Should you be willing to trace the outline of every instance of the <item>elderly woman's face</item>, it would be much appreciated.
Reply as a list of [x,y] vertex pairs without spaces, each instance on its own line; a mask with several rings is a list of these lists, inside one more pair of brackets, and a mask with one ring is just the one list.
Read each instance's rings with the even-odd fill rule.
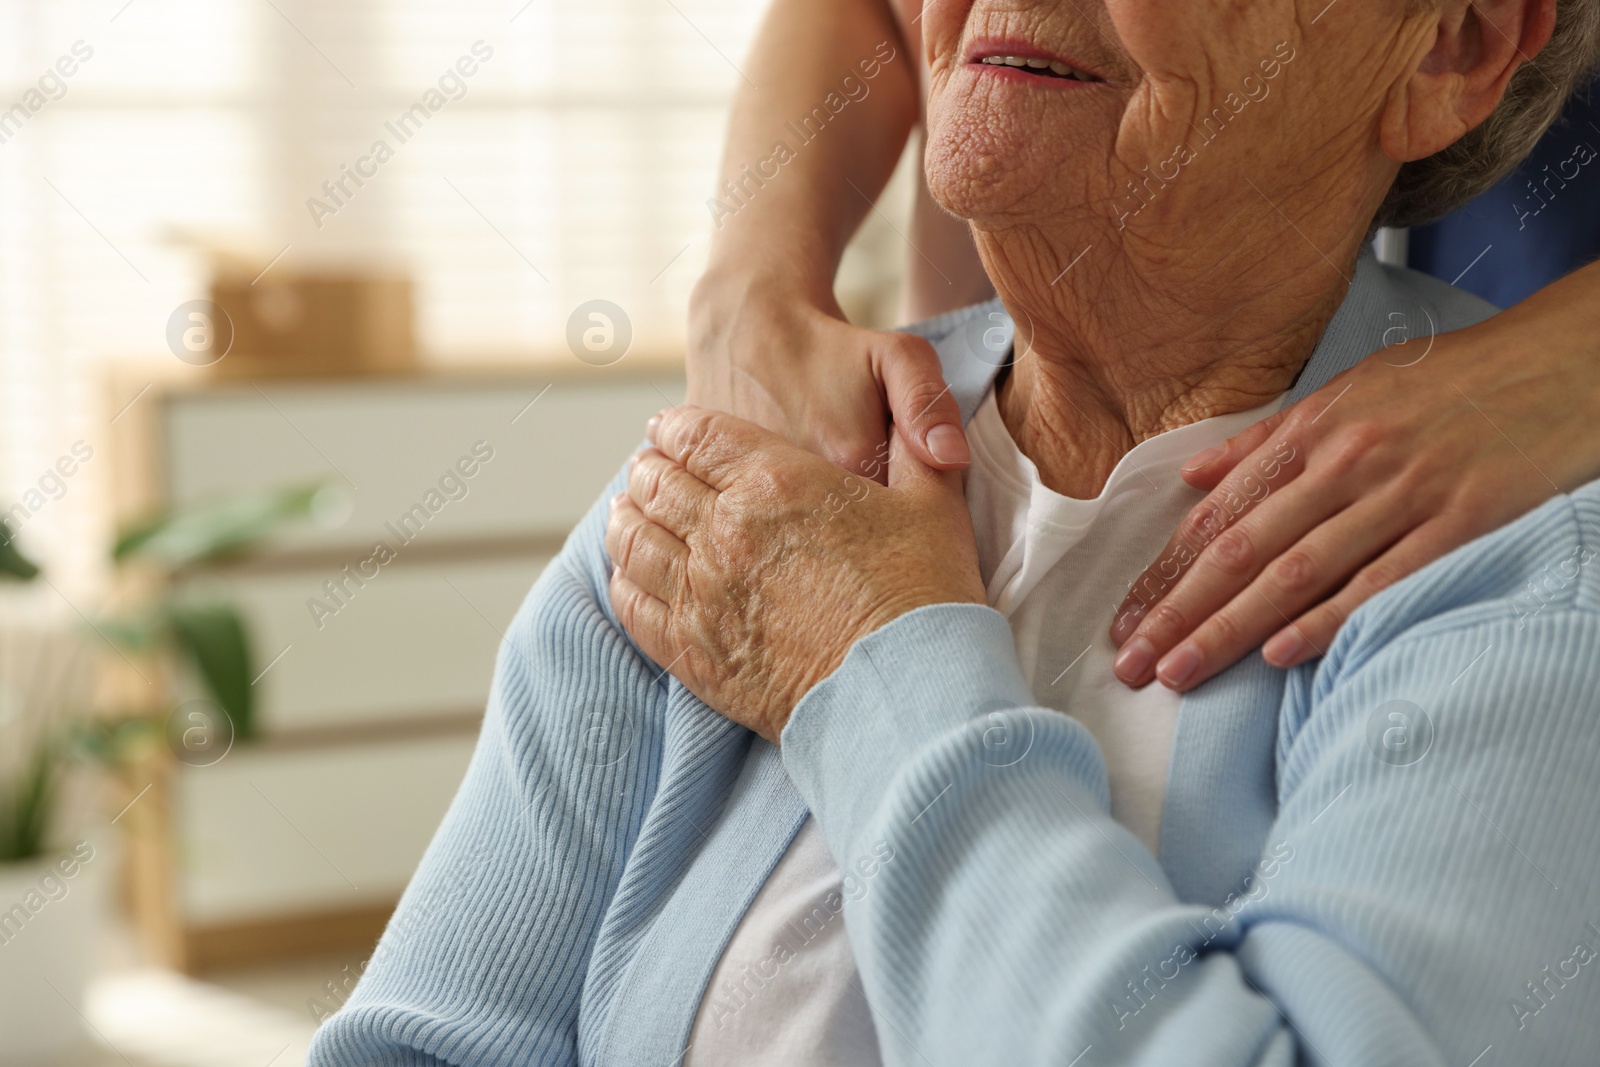
[[1136,216],[1145,223],[1157,214],[1186,218],[1213,197],[1225,205],[1249,180],[1266,189],[1327,157],[1354,161],[1358,181],[1385,182],[1375,129],[1384,99],[1405,70],[1428,52],[1425,25],[1405,15],[1401,0],[1266,0],[934,0],[925,7],[925,42],[930,64],[927,164],[932,192],[949,210],[990,228],[1076,219],[1085,212],[1120,229]]

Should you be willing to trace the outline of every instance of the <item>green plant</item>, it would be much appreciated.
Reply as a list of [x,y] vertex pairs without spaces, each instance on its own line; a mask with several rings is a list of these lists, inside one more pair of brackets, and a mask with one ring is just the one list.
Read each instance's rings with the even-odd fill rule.
[[[22,763],[12,774],[0,774],[0,863],[24,860],[43,853],[51,813],[57,760],[53,740],[45,737],[14,746],[13,762]],[[39,569],[16,548],[10,528],[0,520],[0,577],[16,581],[30,581],[39,574]],[[0,679],[5,688],[0,695],[0,722],[20,731],[30,725],[23,716],[24,708],[13,706],[23,704],[29,695],[20,687]],[[0,652],[0,663],[12,658]]]
[[11,531],[4,521],[0,519],[0,577],[25,581],[31,580],[38,575],[40,569],[16,549]]
[[0,783],[4,788],[0,793],[0,863],[24,860],[42,854],[47,848],[46,837],[53,808],[55,771],[57,760],[52,743],[44,742],[36,746],[26,768],[11,781]]
[[[157,516],[126,531],[112,548],[112,559],[121,571],[149,571],[130,585],[145,592],[120,612],[97,622],[95,630],[126,653],[148,657],[171,655],[188,667],[232,723],[236,740],[248,739],[253,731],[253,666],[246,625],[236,607],[223,601],[201,599],[182,592],[170,578],[187,569],[241,555],[267,535],[312,513],[318,486],[233,495]],[[48,850],[57,778],[70,750],[111,766],[135,761],[162,743],[161,720],[146,713],[90,720],[69,731],[61,719],[87,703],[85,648],[68,634],[0,627],[0,863],[26,860]],[[0,520],[0,578],[26,583],[39,576],[39,568],[15,547],[10,529]]]
[[0,630],[0,863],[29,859],[48,851],[58,774],[64,757],[65,717],[81,712],[87,701],[84,645],[74,630],[39,626],[20,619],[9,619]]
[[[268,535],[312,514],[320,485],[239,494],[202,503],[154,517],[125,531],[112,548],[112,559],[120,569],[147,567],[157,572],[158,581],[145,584],[153,591],[119,614],[103,620],[99,630],[125,650],[142,655],[173,653],[192,670],[212,699],[229,716],[236,739],[247,740],[254,734],[254,671],[247,626],[237,609],[230,603],[196,597],[177,588],[171,576],[202,565],[240,556]],[[115,749],[106,736],[88,746],[102,756]],[[127,725],[107,724],[129,735],[139,732]]]

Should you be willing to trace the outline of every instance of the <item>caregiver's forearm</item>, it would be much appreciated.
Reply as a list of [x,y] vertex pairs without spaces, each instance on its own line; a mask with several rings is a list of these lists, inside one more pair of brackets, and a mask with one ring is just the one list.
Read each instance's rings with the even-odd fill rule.
[[[1523,984],[1600,939],[1582,920],[1596,906],[1596,839],[1585,815],[1595,742],[1593,610],[1571,606],[1571,595],[1530,621],[1480,609],[1430,621],[1425,637],[1394,636],[1396,619],[1368,616],[1380,639],[1342,642],[1314,683],[1308,670],[1291,677],[1305,712],[1286,721],[1279,738],[1278,813],[1241,895],[1210,907],[1179,902],[1150,852],[1108,815],[1104,764],[1092,736],[1069,717],[1030,704],[1004,618],[986,607],[948,604],[907,614],[858,642],[843,666],[804,698],[782,736],[785,765],[862,896],[846,907],[849,932],[889,1062],[1056,1064],[1467,1064],[1492,1042],[1508,1063],[1559,1063],[1582,1042],[1593,994],[1570,992],[1566,1011],[1544,1010]],[[1437,729],[1429,757],[1403,767],[1376,757],[1370,741],[1373,717],[1400,693],[1425,704]],[[1548,869],[1564,891],[1557,893],[1487,820]],[[1566,551],[1578,543],[1576,522],[1534,553]],[[1470,684],[1451,684],[1479,654]],[[1218,765],[1217,774],[1258,772]]]
[[715,227],[708,270],[697,287],[690,318],[703,318],[759,288],[831,307],[833,278],[844,248],[893,171],[919,111],[916,57],[905,43],[884,0],[774,0],[747,60],[734,104],[716,195],[708,204]]
[[1520,344],[1539,343],[1555,343],[1600,361],[1600,262],[1593,262],[1548,285],[1512,307],[1472,328],[1468,332],[1492,336],[1502,330],[1517,331]]

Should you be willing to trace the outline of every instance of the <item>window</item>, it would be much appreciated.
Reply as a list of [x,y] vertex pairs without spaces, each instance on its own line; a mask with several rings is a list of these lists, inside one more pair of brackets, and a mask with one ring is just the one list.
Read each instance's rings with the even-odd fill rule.
[[92,589],[104,550],[108,423],[117,413],[99,392],[104,360],[165,359],[166,320],[178,303],[206,294],[207,262],[199,244],[224,244],[263,270],[356,262],[398,266],[415,280],[418,346],[431,362],[564,359],[566,318],[580,302],[603,296],[628,310],[638,350],[680,350],[686,297],[704,261],[710,229],[708,207],[727,106],[764,0],[94,0],[12,0],[0,8],[0,335],[0,508],[12,507],[77,440],[95,451],[62,494],[29,516],[20,539],[64,591]]

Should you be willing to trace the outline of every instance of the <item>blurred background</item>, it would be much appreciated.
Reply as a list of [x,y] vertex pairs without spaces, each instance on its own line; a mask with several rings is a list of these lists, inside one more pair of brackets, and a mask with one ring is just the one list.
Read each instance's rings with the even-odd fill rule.
[[[637,440],[648,414],[682,398],[686,298],[706,256],[722,126],[761,0],[367,0],[5,0],[0,22],[0,1064],[299,1065],[316,1024],[342,1004],[465,770],[502,633],[533,580]],[[857,322],[888,324],[906,247],[895,231],[909,199],[906,165],[846,258],[839,297]]]
[[[646,417],[682,397],[686,299],[706,257],[724,122],[764,0],[6,0],[0,7],[0,1067],[296,1067],[317,1024],[343,1005],[458,784],[473,746],[502,634],[533,581],[640,437]],[[1382,237],[1388,254],[1507,305],[1589,256],[1600,225],[1599,201],[1563,198],[1565,214],[1530,211],[1527,193],[1600,119],[1582,100],[1530,162],[1474,204],[1427,229]],[[836,291],[853,321],[887,327],[897,302],[913,173],[908,157],[846,255]]]

